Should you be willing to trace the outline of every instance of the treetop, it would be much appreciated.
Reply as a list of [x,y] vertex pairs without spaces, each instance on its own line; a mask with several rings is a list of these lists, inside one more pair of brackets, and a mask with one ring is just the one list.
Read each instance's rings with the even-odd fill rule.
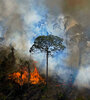
[[38,37],[37,37],[34,42],[34,43],[30,49],[30,52],[35,52],[33,51],[40,50],[42,52],[46,52],[48,50],[49,53],[56,51],[59,51],[64,50],[65,46],[62,44],[63,40],[63,39],[57,36],[52,35],[48,35],[48,36],[43,35]]

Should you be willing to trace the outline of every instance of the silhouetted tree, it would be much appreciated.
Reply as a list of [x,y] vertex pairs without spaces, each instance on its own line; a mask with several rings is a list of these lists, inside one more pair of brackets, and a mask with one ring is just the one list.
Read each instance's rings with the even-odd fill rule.
[[10,52],[8,56],[8,62],[9,66],[13,66],[11,65],[15,66],[15,59],[16,61],[15,56],[15,50],[13,46],[11,44],[10,46]]
[[48,57],[49,55],[53,55],[55,51],[56,52],[63,50],[64,50],[65,46],[62,44],[63,40],[63,39],[57,36],[51,35],[46,36],[42,35],[44,36],[40,36],[35,39],[34,43],[30,49],[30,52],[34,52],[38,50],[42,51],[40,52],[45,52],[46,54],[46,66],[47,64],[46,69],[46,84],[47,86],[48,78]]

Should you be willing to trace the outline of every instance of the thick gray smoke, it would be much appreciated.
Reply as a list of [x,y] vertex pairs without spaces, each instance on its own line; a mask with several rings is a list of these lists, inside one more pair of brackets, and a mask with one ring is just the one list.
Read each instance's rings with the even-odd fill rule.
[[[4,31],[2,31],[2,35],[1,36],[5,38],[5,44],[8,45],[10,44],[14,46],[15,48],[16,49],[21,51],[19,52],[28,52],[29,48],[30,48],[31,44],[29,40],[32,39],[34,34],[32,33],[31,29],[33,22],[36,22],[41,21],[42,13],[46,12],[46,10],[48,10],[48,20],[44,23],[46,24],[42,24],[42,27],[47,24],[51,32],[51,30],[53,30],[52,34],[55,35],[61,36],[60,27],[61,25],[59,24],[64,24],[65,26],[65,34],[62,35],[64,36],[67,46],[68,50],[67,51],[69,56],[68,59],[65,59],[64,63],[66,63],[66,66],[72,67],[72,69],[77,67],[78,71],[77,75],[74,75],[74,79],[75,79],[74,85],[78,85],[80,87],[85,87],[89,88],[90,86],[90,75],[86,73],[89,73],[90,65],[89,61],[90,57],[90,36],[89,31],[90,31],[89,27],[90,23],[90,15],[89,11],[90,7],[90,1],[88,0],[53,0],[53,3],[52,0],[37,0],[37,2],[34,0],[0,0],[0,26],[2,26]],[[60,75],[64,80],[68,80],[69,76],[69,75],[73,73],[71,70],[63,68],[63,64],[61,60],[61,58],[58,60],[50,58],[49,59],[49,65],[51,70],[53,70],[57,71],[55,66],[61,67],[59,68],[58,69],[58,75]],[[53,20],[55,24],[55,28],[57,27],[59,27],[55,30],[52,29],[50,24],[52,24]],[[38,57],[37,55],[37,59],[40,58],[40,60],[43,59],[42,53],[41,55],[40,53]],[[39,11],[36,12],[35,10],[37,10],[39,7],[42,8],[41,12]],[[39,33],[38,30],[40,29],[36,28],[37,32],[38,33]],[[84,78],[83,82],[79,79],[83,79],[83,76]],[[34,32],[36,31],[34,30],[36,29],[32,28]],[[0,40],[3,40],[2,37]],[[62,22],[59,20],[63,20]],[[85,75],[87,76],[84,77],[84,74]],[[42,9],[44,8],[46,8],[46,9]],[[44,61],[45,63],[45,58]],[[41,57],[42,55],[42,59]],[[57,61],[57,65],[56,63]],[[83,69],[82,67],[83,65]]]
[[25,32],[24,29],[23,19],[20,11],[20,7],[17,1],[13,0],[0,0],[0,25],[3,25],[3,29],[4,31],[2,33],[2,37],[6,38],[5,39],[5,43],[6,45],[10,45],[10,44],[14,46],[15,48],[19,50],[19,49],[22,50],[26,50],[27,46],[26,42],[25,44],[26,40],[26,36],[27,37]]
[[[89,11],[90,7],[90,0],[56,0],[52,2],[52,0],[46,0],[46,2],[45,2],[48,7],[50,8],[50,12],[53,12],[54,15],[59,14],[59,12],[63,13],[65,16],[68,15],[73,17],[78,23],[82,25],[83,28],[84,26],[84,28],[87,32],[87,34],[90,41],[90,37],[89,30],[90,32],[89,28],[90,24],[90,20],[88,19],[90,19],[90,15]],[[56,10],[57,8],[57,12]],[[58,13],[55,13],[56,12]]]
[[90,66],[86,66],[86,68],[84,67],[80,68],[78,75],[76,78],[75,83],[74,81],[74,85],[79,86],[77,87],[81,89],[82,87],[87,88],[89,88],[90,90]]
[[[58,16],[60,13],[64,15],[62,16],[65,16],[65,22],[66,20],[65,25],[66,35],[65,35],[66,37],[67,49],[69,57],[68,58],[66,61],[67,62],[67,66],[69,66],[73,68],[74,67],[76,68],[77,67],[79,71],[77,75],[76,74],[75,85],[78,85],[80,87],[85,87],[89,88],[90,86],[90,76],[89,72],[90,66],[89,59],[90,61],[90,45],[89,47],[90,41],[90,32],[89,34],[90,28],[89,29],[90,23],[90,15],[89,11],[90,7],[90,0],[56,0],[52,3],[51,4],[52,0],[48,0],[45,2],[48,7],[50,8],[49,10],[54,16]],[[60,71],[61,73],[63,72],[61,71]]]
[[[51,14],[52,14],[53,11],[53,16],[59,16],[60,12],[64,17],[65,15],[65,27],[66,33],[64,37],[66,37],[67,47],[69,50],[69,51],[67,50],[69,54],[69,61],[67,58],[67,63],[68,63],[70,67],[77,67],[81,65],[82,62],[82,65],[88,64],[89,63],[89,59],[84,60],[86,59],[84,58],[89,58],[88,53],[90,49],[90,47],[86,46],[88,45],[88,41],[90,41],[90,36],[89,32],[90,20],[89,22],[90,16],[89,10],[90,8],[90,1],[88,0],[56,0],[52,3],[51,4],[52,0],[46,0],[45,3],[48,7]],[[59,23],[59,20],[58,21]]]

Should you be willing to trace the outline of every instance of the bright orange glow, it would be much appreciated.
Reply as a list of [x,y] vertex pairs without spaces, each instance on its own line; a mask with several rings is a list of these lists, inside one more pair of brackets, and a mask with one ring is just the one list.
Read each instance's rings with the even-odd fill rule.
[[36,67],[35,67],[34,71],[31,73],[30,74],[31,76],[30,81],[33,85],[34,84],[44,83],[44,79],[40,76]]
[[45,80],[40,76],[36,67],[34,65],[34,71],[32,72],[30,72],[30,79],[27,78],[29,78],[29,74],[27,68],[28,67],[24,67],[20,72],[16,72],[11,74],[9,74],[9,78],[7,79],[11,79],[17,83],[21,85],[28,83],[28,82],[32,84],[39,84],[44,83],[45,85]]

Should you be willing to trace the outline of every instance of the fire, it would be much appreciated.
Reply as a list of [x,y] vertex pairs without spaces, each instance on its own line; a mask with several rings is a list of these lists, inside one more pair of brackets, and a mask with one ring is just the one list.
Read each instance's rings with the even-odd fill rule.
[[30,82],[33,84],[37,84],[43,82],[44,84],[44,79],[40,76],[36,67],[35,67],[34,71],[31,73],[29,74],[31,75]]
[[[21,85],[28,83],[35,84],[39,84],[44,83],[45,85],[45,80],[40,76],[36,67],[34,67],[34,71],[29,73],[28,73],[27,67],[24,67],[21,71],[12,73],[13,74],[9,74],[9,79],[13,79],[12,80],[16,82],[14,83],[17,83]],[[30,73],[30,78],[29,80],[29,75]]]

